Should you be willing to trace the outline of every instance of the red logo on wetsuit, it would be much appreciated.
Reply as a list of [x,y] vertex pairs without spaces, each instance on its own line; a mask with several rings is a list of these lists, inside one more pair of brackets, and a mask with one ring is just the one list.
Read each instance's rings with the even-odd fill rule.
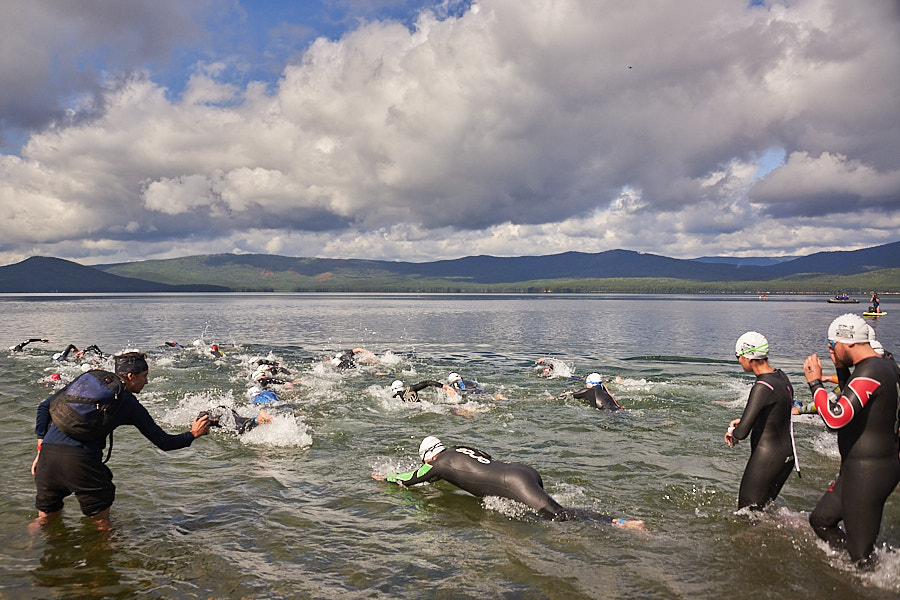
[[[827,393],[823,388],[816,390],[815,401],[818,410],[829,427],[833,429],[839,429],[850,423],[854,418],[856,409],[855,404],[846,394],[841,396],[836,402],[828,402]],[[860,410],[867,404],[871,396],[881,385],[879,381],[866,377],[858,377],[850,380],[847,385],[857,400]]]

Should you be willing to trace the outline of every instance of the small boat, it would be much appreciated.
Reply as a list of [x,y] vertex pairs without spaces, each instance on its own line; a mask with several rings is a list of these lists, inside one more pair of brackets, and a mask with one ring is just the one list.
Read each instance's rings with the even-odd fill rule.
[[849,297],[845,295],[838,295],[827,299],[827,303],[846,304],[858,304],[860,300]]

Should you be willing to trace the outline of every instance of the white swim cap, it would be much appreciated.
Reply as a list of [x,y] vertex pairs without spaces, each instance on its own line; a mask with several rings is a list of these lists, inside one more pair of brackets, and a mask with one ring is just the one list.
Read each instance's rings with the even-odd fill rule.
[[395,393],[402,391],[405,387],[402,381],[400,380],[396,380],[392,382],[391,387],[391,391]]
[[868,343],[874,338],[870,338],[870,328],[862,317],[851,313],[846,313],[833,320],[828,329],[828,340],[838,343],[852,344],[855,343]]
[[590,374],[586,378],[585,383],[588,388],[593,387],[597,385],[600,385],[602,381],[600,373],[595,372]]
[[53,360],[60,361],[62,357],[62,353],[55,353],[52,358]]
[[453,372],[449,374],[448,379],[448,383],[451,384],[458,382],[462,380],[461,376],[457,373]]
[[885,351],[883,346],[880,341],[875,340],[870,341],[870,345],[875,352],[879,356],[884,356]]
[[749,331],[740,336],[737,341],[735,347],[735,358],[743,357],[750,359],[760,359],[767,358],[769,350],[769,345],[767,339],[761,334],[755,331]]
[[445,448],[440,439],[434,436],[427,436],[422,441],[419,448],[419,455],[424,463],[426,462],[445,449]]

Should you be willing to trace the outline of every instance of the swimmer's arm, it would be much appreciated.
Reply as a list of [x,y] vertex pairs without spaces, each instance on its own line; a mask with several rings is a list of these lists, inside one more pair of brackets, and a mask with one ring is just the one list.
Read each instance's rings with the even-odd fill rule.
[[433,480],[436,475],[428,473],[432,470],[432,465],[428,464],[423,464],[420,468],[412,472],[397,474],[390,474],[384,477],[384,480],[393,483],[407,487]]
[[739,440],[745,439],[751,432],[754,424],[767,399],[771,389],[764,384],[757,382],[752,388],[745,408],[738,424],[734,425],[733,437]]
[[42,440],[50,426],[51,420],[49,409],[50,399],[52,396],[47,398],[38,405],[37,410],[36,418],[35,433],[38,439]]

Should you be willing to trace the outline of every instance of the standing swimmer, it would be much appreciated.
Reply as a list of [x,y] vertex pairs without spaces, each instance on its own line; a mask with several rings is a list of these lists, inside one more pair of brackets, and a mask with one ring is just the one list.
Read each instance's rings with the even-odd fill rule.
[[431,482],[443,479],[477,497],[494,496],[510,499],[525,504],[538,512],[540,516],[559,521],[569,520],[573,515],[582,514],[608,522],[624,528],[644,530],[644,521],[620,519],[579,510],[565,509],[544,491],[541,476],[534,468],[523,464],[498,461],[483,451],[466,446],[455,446],[447,449],[437,437],[427,436],[420,445],[419,454],[424,464],[418,469],[408,473],[383,475],[372,473],[373,479],[386,481],[407,487],[422,483]]
[[735,347],[735,355],[745,372],[753,372],[757,379],[751,391],[742,416],[730,422],[724,441],[732,447],[751,434],[751,453],[741,481],[738,500],[738,509],[748,507],[752,510],[760,510],[776,498],[790,473],[797,463],[793,437],[791,417],[793,402],[793,390],[788,378],[783,372],[770,366],[768,362],[769,345],[767,339],[759,332],[751,331],[740,336]]
[[[898,389],[900,378],[896,364],[888,358],[878,356],[871,346],[868,326],[862,317],[848,313],[835,318],[828,328],[829,354],[837,370],[841,393],[840,398],[830,400],[822,381],[822,365],[816,353],[811,355],[804,361],[804,371],[819,414],[830,429],[837,430],[838,446],[841,457],[840,471],[810,515],[809,520],[816,534],[834,548],[845,549],[859,568],[872,568],[875,560],[874,550],[886,500],[900,481],[900,442],[898,438]],[[837,526],[843,520],[843,531]]]

